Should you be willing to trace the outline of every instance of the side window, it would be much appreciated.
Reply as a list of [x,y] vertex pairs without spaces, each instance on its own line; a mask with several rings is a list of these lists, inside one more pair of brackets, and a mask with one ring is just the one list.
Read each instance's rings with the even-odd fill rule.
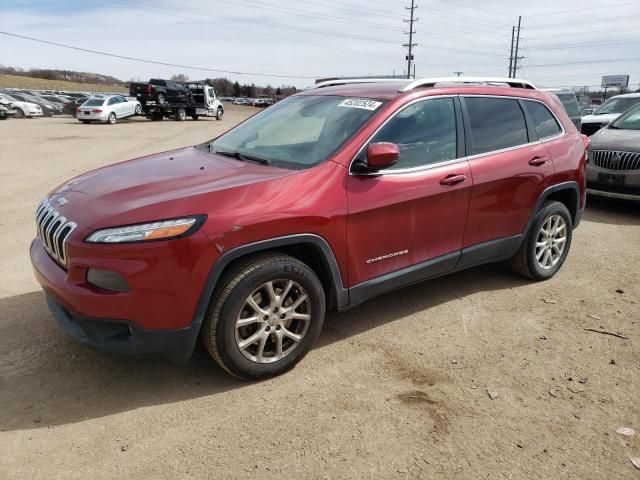
[[389,142],[397,144],[400,152],[400,157],[393,169],[403,169],[442,162],[456,158],[456,123],[454,102],[453,98],[439,98],[416,103],[403,109],[384,126],[373,138],[370,143]]
[[524,114],[517,99],[486,97],[468,97],[464,99],[468,113],[471,130],[472,155],[494,151],[525,144],[529,142]]
[[113,97],[109,99],[108,104],[109,105],[113,105],[117,103],[118,102],[118,98],[117,97]]
[[551,113],[546,106],[539,102],[525,101],[526,107],[534,127],[539,139],[543,139],[560,134],[562,130],[554,116]]

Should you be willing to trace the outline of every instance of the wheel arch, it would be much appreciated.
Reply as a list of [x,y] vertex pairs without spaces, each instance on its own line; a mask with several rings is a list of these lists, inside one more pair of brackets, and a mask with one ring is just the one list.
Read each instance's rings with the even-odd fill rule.
[[339,268],[331,247],[326,240],[316,234],[297,234],[264,240],[236,247],[222,254],[211,268],[208,276],[199,298],[192,324],[199,329],[209,309],[213,295],[220,279],[227,272],[237,263],[250,256],[264,252],[272,252],[288,254],[308,265],[318,276],[324,288],[328,307],[336,309],[346,306],[349,302],[348,291],[344,286]]
[[568,181],[562,183],[550,186],[542,192],[530,217],[526,226],[525,233],[529,230],[537,212],[541,209],[545,202],[551,200],[558,201],[566,206],[570,213],[573,225],[573,228],[577,227],[581,217],[580,200],[580,190],[577,181]]

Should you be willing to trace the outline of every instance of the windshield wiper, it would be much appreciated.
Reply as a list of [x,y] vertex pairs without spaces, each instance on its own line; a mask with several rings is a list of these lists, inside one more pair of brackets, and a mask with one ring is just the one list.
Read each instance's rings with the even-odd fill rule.
[[271,161],[267,159],[250,155],[247,155],[240,152],[228,151],[215,151],[215,154],[235,158],[242,161],[250,161],[264,165],[271,165]]

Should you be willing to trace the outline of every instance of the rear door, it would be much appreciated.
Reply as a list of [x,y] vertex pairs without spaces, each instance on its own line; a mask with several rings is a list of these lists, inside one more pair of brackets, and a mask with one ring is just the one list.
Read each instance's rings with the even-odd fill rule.
[[[364,282],[362,296],[372,295],[423,278],[452,270],[459,258],[472,181],[468,163],[464,158],[460,109],[457,96],[424,99],[404,107],[382,126],[368,143],[389,142],[399,145],[400,159],[392,168],[371,174],[350,174],[347,185],[348,212],[349,285],[354,286]],[[366,157],[366,145],[356,158]],[[359,302],[355,289],[352,301]]]
[[553,162],[544,144],[539,141],[533,127],[526,123],[525,106],[517,97],[464,96],[462,100],[470,167],[473,180],[467,223],[464,236],[462,266],[470,266],[502,255],[517,242],[524,229],[540,195],[546,187],[548,178],[554,173]]

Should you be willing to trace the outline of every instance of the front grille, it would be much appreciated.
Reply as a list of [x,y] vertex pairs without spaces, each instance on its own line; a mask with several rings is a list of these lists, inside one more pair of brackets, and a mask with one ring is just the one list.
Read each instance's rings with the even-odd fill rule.
[[46,197],[39,205],[36,211],[36,217],[37,235],[41,239],[45,249],[50,256],[62,266],[67,266],[67,260],[66,243],[72,231],[77,227],[76,223],[70,221],[51,206],[49,201]]
[[625,171],[640,170],[640,153],[633,152],[615,151],[596,150],[589,152],[590,160],[595,166],[612,171]]

